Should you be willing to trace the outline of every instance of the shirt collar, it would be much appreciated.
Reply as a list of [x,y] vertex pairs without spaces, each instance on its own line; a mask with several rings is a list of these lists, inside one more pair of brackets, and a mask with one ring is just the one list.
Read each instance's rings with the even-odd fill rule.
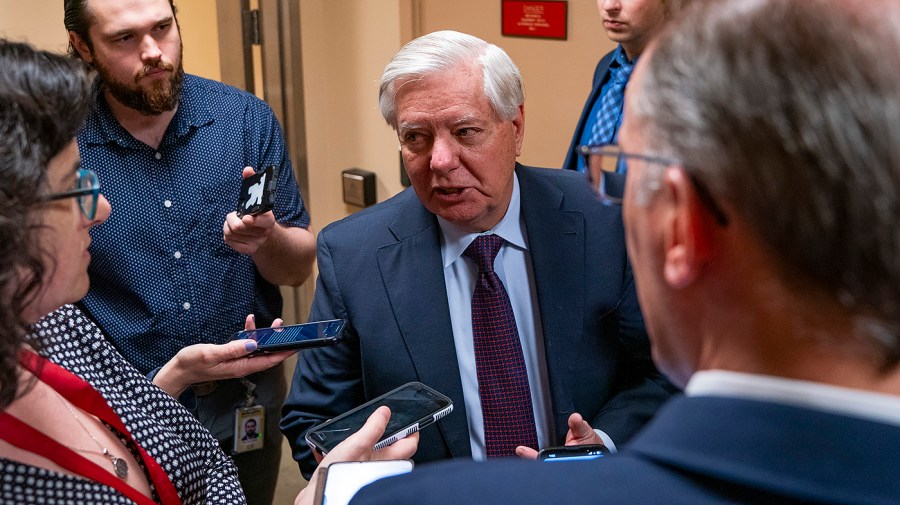
[[[202,93],[197,83],[192,81],[197,78],[186,73],[177,111],[167,131],[167,137],[170,132],[177,138],[184,136],[193,128],[198,128],[214,121],[214,117],[207,103],[198,95]],[[95,84],[93,94],[94,105],[92,118],[88,121],[96,121],[96,127],[83,129],[84,140],[88,144],[102,144],[115,143],[122,146],[127,146],[131,143],[136,141],[119,123],[113,115],[107,103],[103,89],[103,83],[98,79]]]
[[441,250],[444,269],[455,262],[477,236],[487,234],[495,234],[501,237],[509,244],[524,250],[528,249],[520,216],[520,192],[517,174],[514,173],[512,194],[508,208],[504,216],[499,223],[490,230],[482,233],[470,233],[438,216],[437,217],[442,234]]
[[633,61],[629,61],[623,47],[620,45],[618,45],[614,52],[613,57],[613,61],[610,66],[618,68],[636,65],[638,58],[636,57]]
[[689,381],[684,391],[686,396],[722,396],[752,400],[773,402],[838,414],[867,419],[900,426],[900,400],[897,396],[812,382],[777,377],[720,370],[709,370],[695,373]]

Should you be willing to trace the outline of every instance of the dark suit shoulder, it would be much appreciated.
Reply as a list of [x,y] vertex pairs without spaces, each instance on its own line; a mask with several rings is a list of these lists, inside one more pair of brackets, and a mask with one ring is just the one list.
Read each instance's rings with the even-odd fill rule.
[[573,170],[541,168],[517,165],[517,171],[523,192],[526,195],[534,191],[547,191],[550,187],[561,192],[561,208],[586,210],[591,208],[598,209],[603,206],[596,197],[590,187],[585,174]]
[[404,205],[417,197],[411,187],[407,188],[389,199],[366,208],[327,225],[321,232],[330,234],[365,233],[367,229],[386,226],[393,221]]
[[692,505],[725,502],[713,499],[706,490],[692,484],[689,478],[667,470],[648,461],[624,456],[614,456],[607,460],[578,462],[552,463],[513,460],[485,462],[456,461],[429,465],[419,468],[413,473],[381,480],[365,488],[351,501],[351,505],[373,505],[377,504],[410,505],[417,503],[448,505],[460,503],[478,503],[532,505],[587,502],[606,503]]
[[528,166],[519,164],[516,168],[521,168],[520,173],[524,173],[538,178],[542,178],[549,181],[553,184],[566,187],[571,186],[576,190],[589,189],[584,173],[573,173],[572,171],[553,168],[547,168]]

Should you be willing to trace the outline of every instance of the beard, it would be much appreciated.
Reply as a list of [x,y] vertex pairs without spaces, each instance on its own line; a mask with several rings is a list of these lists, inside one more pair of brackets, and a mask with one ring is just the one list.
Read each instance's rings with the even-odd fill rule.
[[[179,50],[177,65],[166,62],[161,59],[154,64],[146,66],[135,75],[133,83],[116,80],[109,68],[95,58],[93,64],[101,79],[107,91],[120,103],[147,116],[158,115],[164,112],[174,110],[180,99],[184,77],[184,71],[182,61],[182,51]],[[172,72],[169,79],[155,82],[151,89],[145,89],[139,86],[140,80],[150,72],[159,69],[166,70]]]

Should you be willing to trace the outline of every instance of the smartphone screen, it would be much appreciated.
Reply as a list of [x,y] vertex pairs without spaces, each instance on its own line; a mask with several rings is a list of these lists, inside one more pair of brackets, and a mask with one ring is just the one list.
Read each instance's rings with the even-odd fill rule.
[[571,446],[565,446],[548,448],[540,451],[538,457],[542,461],[552,462],[561,461],[579,461],[592,460],[602,458],[609,454],[609,449],[602,445],[575,445]]
[[384,435],[374,449],[380,449],[434,422],[452,411],[452,400],[421,383],[411,382],[314,428],[307,433],[307,441],[323,454],[328,452],[345,439],[360,429],[371,414],[383,404],[391,409],[391,417]]
[[257,341],[258,349],[253,353],[271,352],[323,346],[335,344],[339,342],[342,336],[346,321],[342,319],[336,319],[300,324],[241,331],[235,334],[235,339],[252,339]]

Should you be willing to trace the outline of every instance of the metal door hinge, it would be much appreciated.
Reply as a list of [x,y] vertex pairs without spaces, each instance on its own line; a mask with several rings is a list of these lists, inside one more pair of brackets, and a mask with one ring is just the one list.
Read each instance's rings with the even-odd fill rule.
[[254,45],[261,45],[261,34],[260,13],[258,9],[253,9],[245,13],[246,32],[249,34],[249,42]]

